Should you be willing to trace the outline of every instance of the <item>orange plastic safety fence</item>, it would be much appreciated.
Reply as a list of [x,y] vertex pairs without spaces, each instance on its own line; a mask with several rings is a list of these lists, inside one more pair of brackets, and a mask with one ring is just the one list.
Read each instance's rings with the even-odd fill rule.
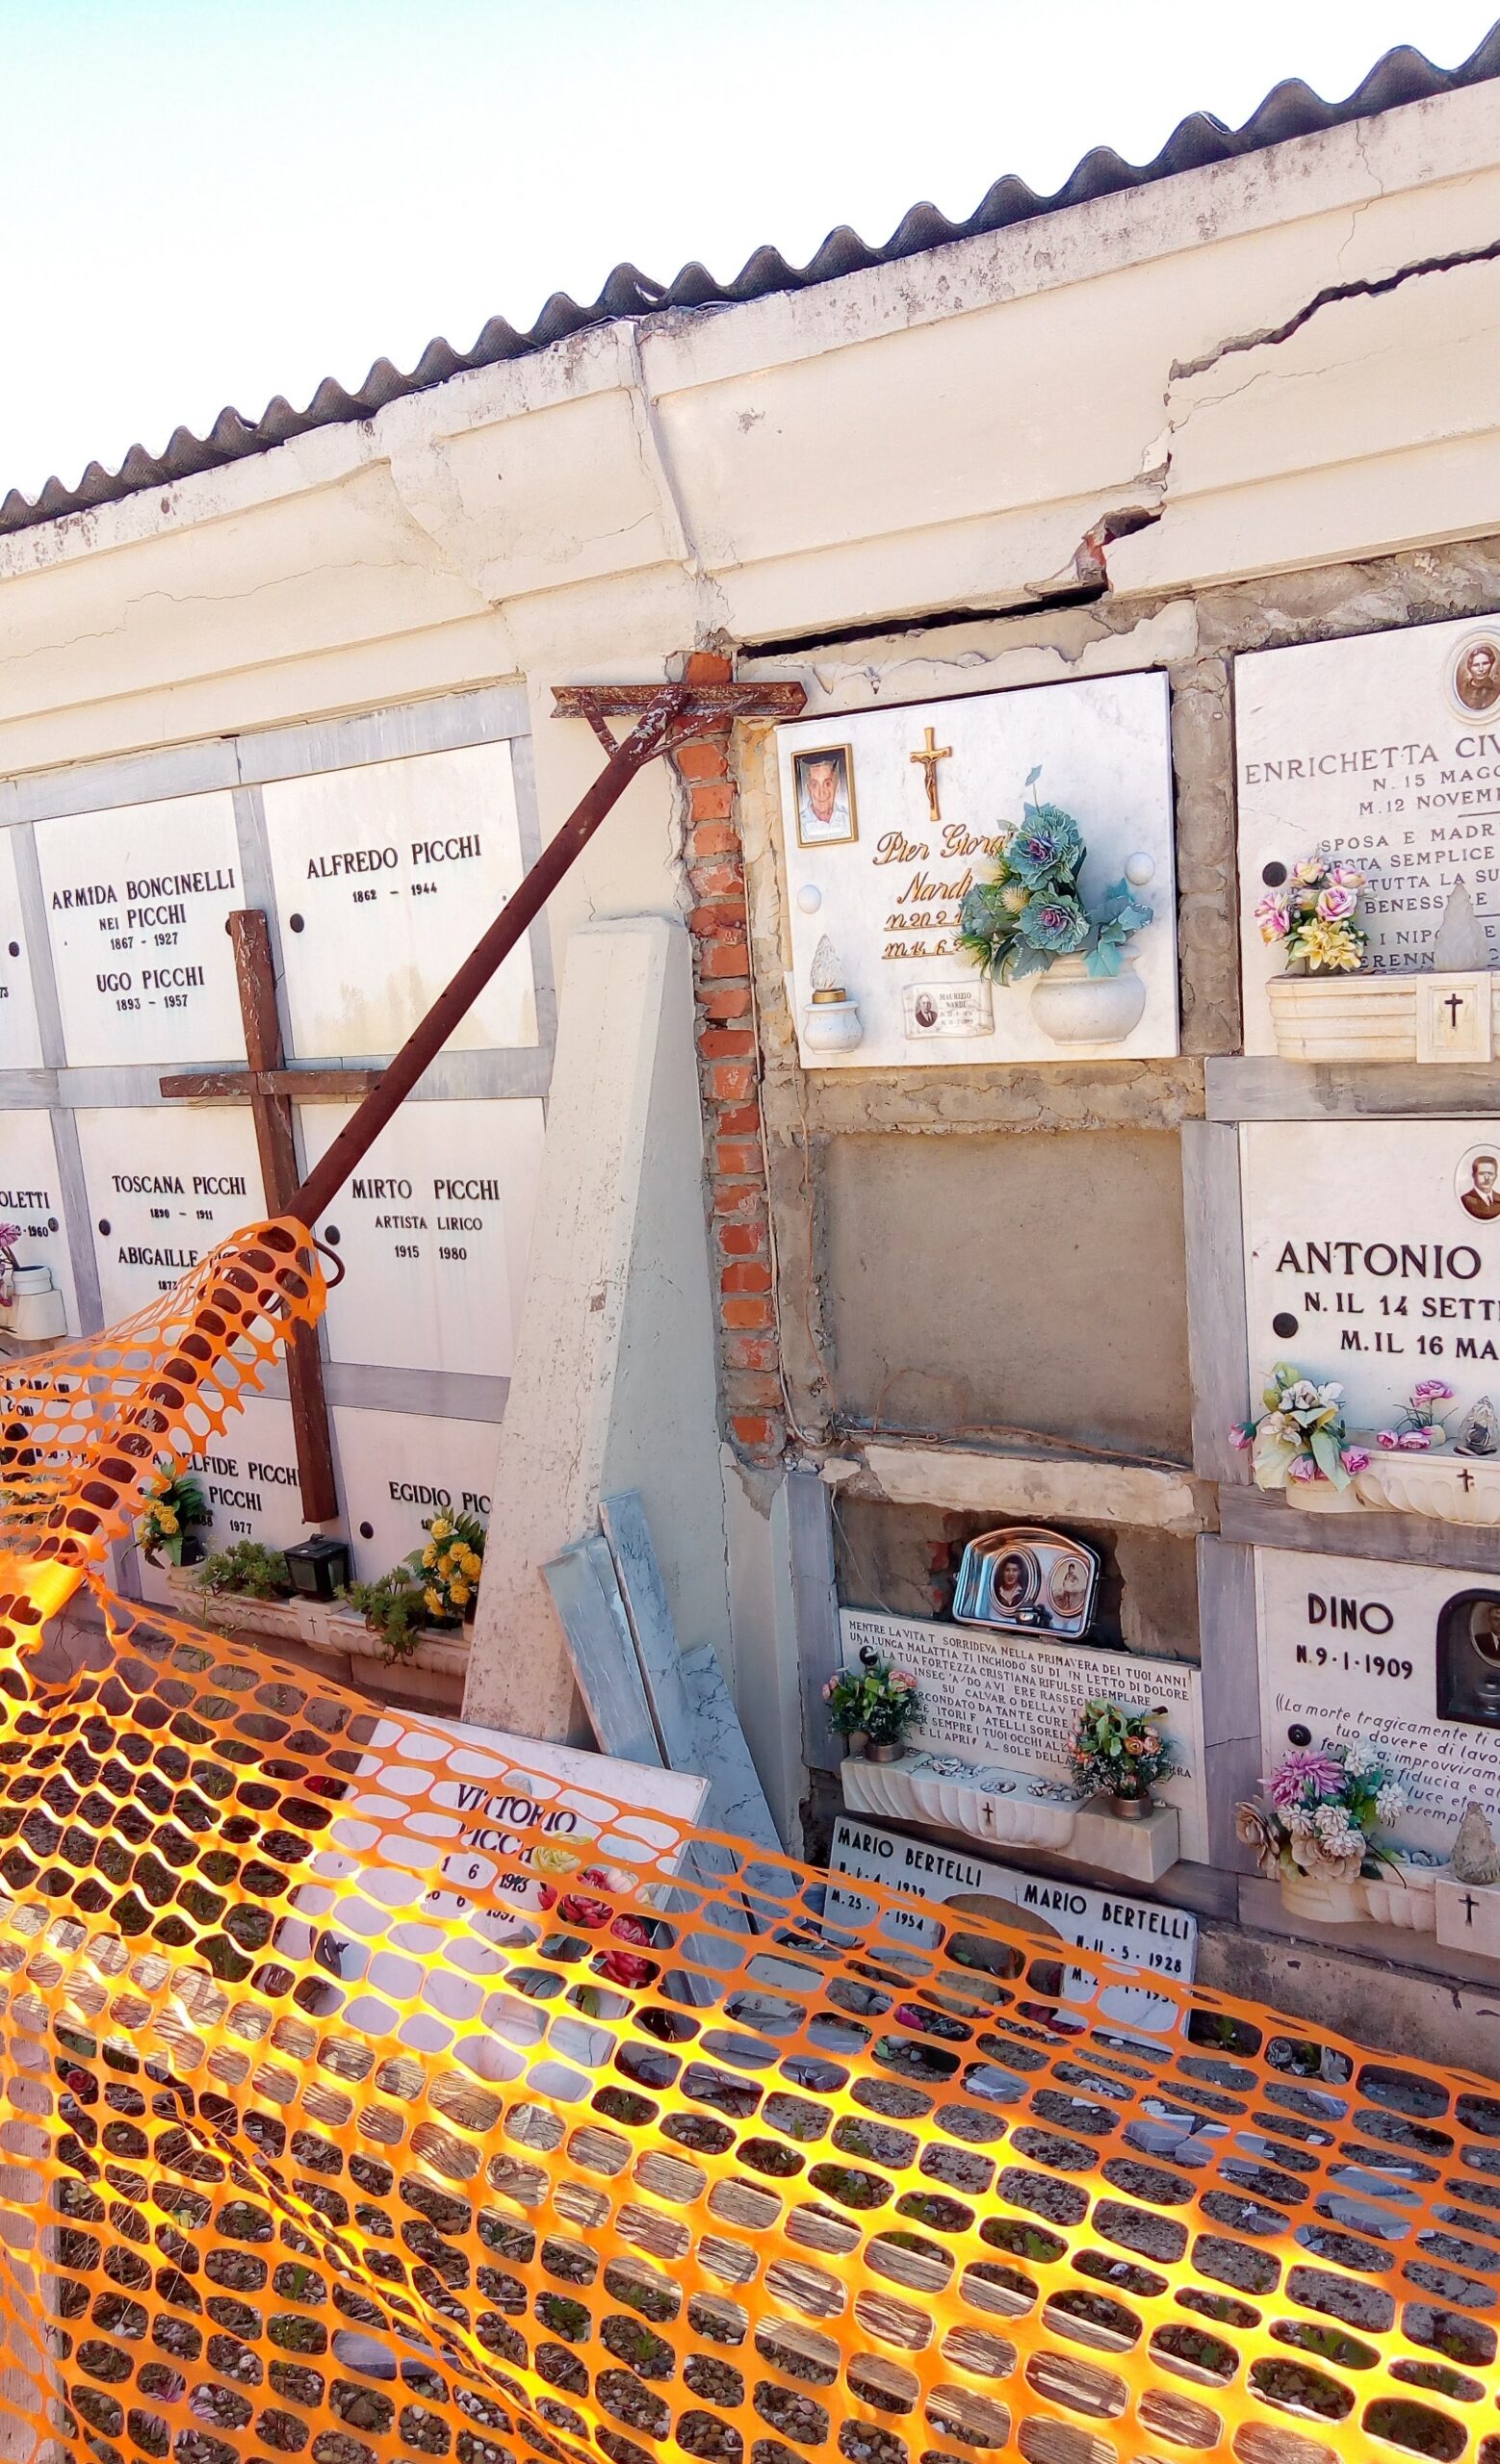
[[0,2456],[194,2464],[372,2464],[450,2454],[462,2464],[700,2458],[741,2464],[970,2464],[1000,2452],[1046,2464],[1234,2455],[1239,2464],[1321,2464],[1402,2453],[1499,2464],[1500,2091],[1411,2056],[1393,2063],[1220,1995],[1151,1977],[1181,2025],[1154,2040],[1111,2015],[1120,1970],[1071,1946],[948,1911],[914,1944],[909,1907],[866,1884],[862,1933],[819,1871],[695,1832],[432,1722],[387,1710],[189,1626],[106,1599],[110,1661],[49,1692],[32,1656],[0,1704],[0,2298],[5,2334]]

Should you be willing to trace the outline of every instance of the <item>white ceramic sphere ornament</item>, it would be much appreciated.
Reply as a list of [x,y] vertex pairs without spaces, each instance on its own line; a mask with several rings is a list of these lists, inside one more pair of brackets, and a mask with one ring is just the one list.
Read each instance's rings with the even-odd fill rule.
[[1150,853],[1139,849],[1126,859],[1124,869],[1125,879],[1132,886],[1141,887],[1151,882],[1156,870],[1155,860]]
[[815,883],[805,883],[796,892],[796,902],[799,909],[803,913],[810,914],[816,913],[822,903],[822,892]]

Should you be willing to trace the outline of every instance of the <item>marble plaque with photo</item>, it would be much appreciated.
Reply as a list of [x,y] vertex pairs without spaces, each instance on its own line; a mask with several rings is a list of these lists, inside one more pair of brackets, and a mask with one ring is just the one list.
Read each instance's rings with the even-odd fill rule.
[[1133,1709],[1166,1708],[1166,1726],[1186,1766],[1185,1776],[1158,1785],[1156,1796],[1178,1810],[1183,1858],[1207,1862],[1208,1841],[1201,1673],[1193,1663],[967,1628],[846,1607],[840,1611],[843,1665],[855,1669],[866,1646],[891,1665],[909,1670],[918,1681],[923,1718],[908,1732],[911,1750],[950,1755],[959,1762],[1021,1771],[1071,1784],[1070,1745],[1075,1714],[1087,1699],[1108,1698]]
[[1409,1789],[1409,1809],[1390,1830],[1397,1842],[1446,1856],[1467,1803],[1478,1800],[1500,1827],[1500,1582],[1467,1571],[1259,1548],[1254,1553],[1259,1639],[1262,1747],[1267,1771],[1294,1748],[1366,1740]]
[[[1178,1051],[1172,788],[1166,678],[1139,673],[807,719],[776,731],[792,968],[788,982],[804,1066],[863,1068],[1171,1055]],[[1123,974],[1139,982],[1122,1027],[1119,997],[1084,987],[1064,1042],[1046,1030],[1033,993],[1043,974],[991,987],[957,944],[960,911],[969,889],[994,877],[992,860],[1031,799],[1068,811],[1089,849],[1080,886],[1092,907],[1126,874],[1154,918],[1128,941]],[[828,967],[852,1009],[839,1011],[837,1036],[812,997],[829,990]],[[1097,1010],[1099,1039],[1078,1041]]]
[[1455,1390],[1448,1424],[1455,1431],[1483,1395],[1500,1393],[1500,1118],[1253,1122],[1240,1127],[1247,1310],[1253,1407],[1273,1363],[1290,1360],[1316,1382],[1341,1382],[1347,1426],[1366,1430],[1394,1425],[1415,1384],[1439,1378]]
[[1265,985],[1284,965],[1281,949],[1262,943],[1254,909],[1298,864],[1319,855],[1361,869],[1366,879],[1359,919],[1370,937],[1365,968],[1380,975],[1432,969],[1434,938],[1452,890],[1462,882],[1478,913],[1492,967],[1500,963],[1500,629],[1492,619],[1469,618],[1247,654],[1234,661],[1240,899],[1246,1052],[1270,1055],[1276,1048]]

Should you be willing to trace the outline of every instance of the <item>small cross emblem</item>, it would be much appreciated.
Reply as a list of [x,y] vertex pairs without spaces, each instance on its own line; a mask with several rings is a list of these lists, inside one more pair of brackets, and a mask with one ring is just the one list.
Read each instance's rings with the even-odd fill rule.
[[1463,1005],[1464,997],[1452,991],[1446,998],[1442,1005],[1450,1014],[1450,1031],[1456,1031],[1460,1013]]

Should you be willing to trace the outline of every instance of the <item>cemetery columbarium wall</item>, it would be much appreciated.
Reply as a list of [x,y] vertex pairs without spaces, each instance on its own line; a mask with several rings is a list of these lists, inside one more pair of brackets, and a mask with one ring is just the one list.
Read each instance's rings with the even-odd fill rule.
[[[1491,722],[1450,691],[1462,644],[1500,624],[1493,90],[1482,84],[787,295],[605,325],[190,478],[0,541],[0,1201],[78,1329],[153,1294],[180,1258],[258,1204],[258,1150],[230,1092],[163,1096],[164,1073],[201,1080],[244,1062],[224,912],[267,914],[288,1062],[322,1083],[295,1112],[304,1160],[420,1005],[599,772],[594,736],[552,713],[555,685],[695,675],[794,679],[808,697],[795,728],[742,728],[637,781],[332,1219],[350,1272],[322,1338],[343,1524],[367,1573],[411,1547],[437,1497],[488,1502],[503,1539],[473,1650],[468,1716],[556,1737],[577,1722],[569,1661],[540,1570],[597,1512],[601,1481],[642,1488],[683,1644],[719,1648],[779,1819],[868,1869],[838,1820],[1022,1878],[1225,1982],[1494,2066],[1478,2014],[1500,1973],[1486,1913],[1425,1889],[1331,1923],[1289,1909],[1234,1835],[1233,1807],[1289,1737],[1371,1718],[1421,1793],[1409,1844],[1435,1854],[1463,1786],[1488,1787],[1487,1663],[1469,1595],[1500,1589],[1500,1517],[1459,1519],[1409,1458],[1402,1498],[1319,1516],[1256,1490],[1228,1439],[1275,1342],[1386,1414],[1417,1361],[1485,1379],[1493,1231],[1461,1198],[1500,1122],[1492,1064],[1427,1065],[1411,1060],[1284,1059],[1246,923],[1264,873],[1335,820],[1346,843],[1382,834],[1379,929],[1419,972],[1463,848],[1482,929],[1490,915]],[[1027,794],[1067,808],[1089,844],[1084,891],[1151,909],[1102,995],[1065,968],[989,988],[945,940]],[[1174,1704],[1196,1768],[1145,1845],[1127,1851],[1067,1804],[1065,1703],[1086,1681]],[[1096,1626],[1080,1645],[964,1625],[954,1590],[966,1543],[1018,1524],[1071,1535],[1100,1559]],[[864,1637],[933,1672],[936,1772],[842,1782],[821,1691]],[[297,1527],[284,1398],[272,1394],[215,1447],[203,1473],[227,1535],[284,1538]],[[1453,1349],[1344,1348],[1344,1334],[1406,1330]]]

